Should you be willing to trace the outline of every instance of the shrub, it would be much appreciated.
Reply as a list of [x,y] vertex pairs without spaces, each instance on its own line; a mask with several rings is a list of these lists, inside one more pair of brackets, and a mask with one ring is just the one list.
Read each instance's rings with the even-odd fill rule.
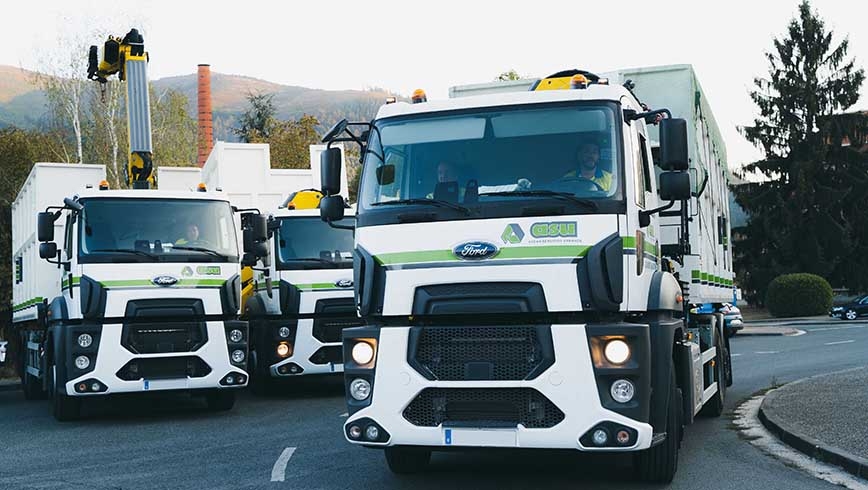
[[770,313],[776,317],[815,316],[816,315],[827,314],[831,307],[833,294],[830,284],[823,278],[814,274],[802,273],[780,275],[769,284],[766,295],[766,305]]

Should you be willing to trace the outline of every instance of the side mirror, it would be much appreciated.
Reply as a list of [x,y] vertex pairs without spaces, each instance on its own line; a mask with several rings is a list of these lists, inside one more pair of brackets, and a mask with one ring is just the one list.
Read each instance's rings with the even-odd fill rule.
[[37,219],[37,237],[39,242],[50,242],[54,240],[54,230],[55,214],[51,212],[39,212]]
[[57,258],[58,252],[57,243],[52,242],[44,242],[39,244],[39,254],[40,258],[48,260]]
[[389,185],[393,183],[395,179],[395,166],[390,164],[380,166],[376,170],[376,176],[378,184],[382,186]]
[[673,170],[682,171],[689,169],[689,162],[687,132],[687,124],[685,119],[675,119],[665,118],[660,123],[660,158],[659,166],[664,170]]
[[323,192],[326,196],[337,195],[340,191],[340,182],[342,161],[341,158],[341,152],[339,148],[328,148],[321,153],[321,187]]
[[[244,257],[243,258],[243,265],[254,265],[258,259],[266,259],[269,254],[268,243],[268,224],[266,216],[259,214],[246,214],[242,216],[242,225],[243,229],[242,233]],[[248,264],[251,260],[254,264]]]
[[344,200],[341,196],[331,195],[322,198],[320,202],[320,212],[322,220],[328,222],[338,221],[344,218],[345,208]]
[[661,200],[668,201],[679,201],[689,199],[691,195],[690,175],[686,172],[662,172],[659,178],[659,186],[658,193]]

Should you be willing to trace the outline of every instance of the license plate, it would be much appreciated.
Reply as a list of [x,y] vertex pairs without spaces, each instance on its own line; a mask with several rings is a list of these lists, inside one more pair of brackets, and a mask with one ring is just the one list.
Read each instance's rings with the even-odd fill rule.
[[457,428],[446,428],[443,433],[445,445],[468,446],[514,447],[517,446],[517,429],[479,429]]
[[149,380],[143,380],[143,390],[147,391],[154,390],[162,390],[185,389],[189,387],[189,380],[185,378],[186,379],[171,379]]

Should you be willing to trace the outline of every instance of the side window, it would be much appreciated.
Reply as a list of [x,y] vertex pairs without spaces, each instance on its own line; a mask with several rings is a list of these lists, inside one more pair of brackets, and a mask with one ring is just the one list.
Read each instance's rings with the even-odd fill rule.
[[65,256],[66,260],[70,260],[72,256],[72,245],[73,241],[72,232],[73,225],[75,221],[74,217],[74,213],[69,212],[66,217],[64,245]]
[[868,297],[865,297],[861,302],[861,304],[866,305],[868,305]]
[[641,158],[643,173],[644,187],[646,192],[650,192],[652,187],[651,184],[650,162],[647,151],[648,146],[646,136],[640,133],[639,135]]
[[634,164],[635,172],[636,204],[641,208],[645,209],[645,193],[651,191],[650,173],[649,160],[647,152],[647,141],[645,135],[639,133],[637,139],[638,143],[638,147],[634,153],[635,166]]

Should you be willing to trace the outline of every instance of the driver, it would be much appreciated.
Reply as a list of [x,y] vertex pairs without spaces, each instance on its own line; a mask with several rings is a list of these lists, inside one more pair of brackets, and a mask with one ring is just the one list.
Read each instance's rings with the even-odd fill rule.
[[599,164],[600,156],[600,145],[595,141],[588,141],[583,143],[579,146],[577,154],[578,160],[578,167],[564,175],[563,179],[574,179],[579,178],[589,180],[595,183],[604,191],[608,192],[611,190],[613,179],[612,173],[602,169]]
[[189,223],[185,228],[185,233],[184,237],[178,239],[175,243],[175,245],[188,245],[197,243],[199,240],[200,232],[197,224],[193,223]]

